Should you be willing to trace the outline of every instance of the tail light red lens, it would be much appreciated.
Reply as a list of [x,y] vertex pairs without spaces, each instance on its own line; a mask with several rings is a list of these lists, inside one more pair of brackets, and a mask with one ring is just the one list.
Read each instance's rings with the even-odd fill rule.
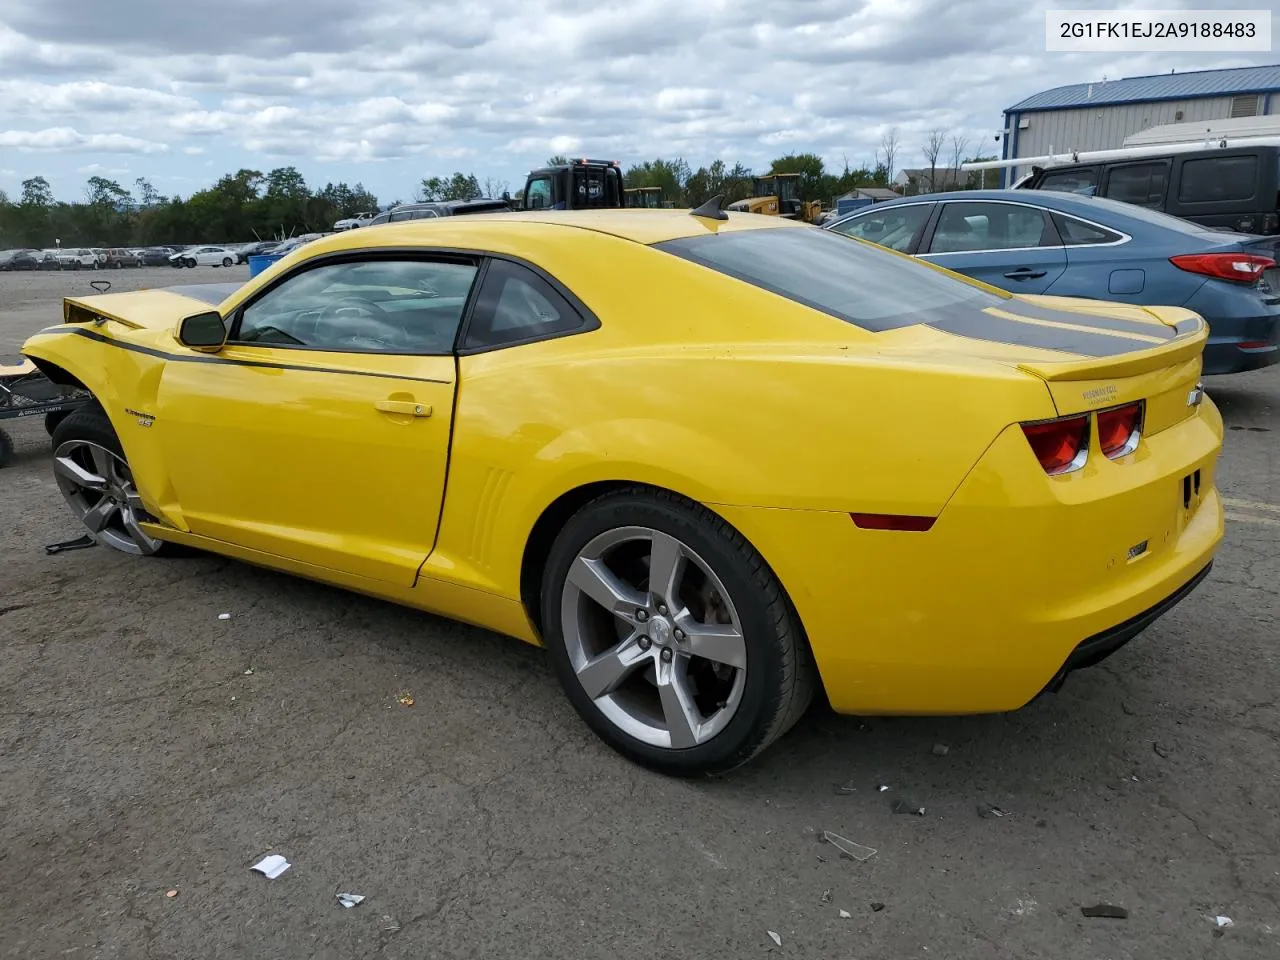
[[1121,407],[1099,412],[1097,416],[1098,434],[1098,445],[1103,454],[1110,459],[1115,459],[1133,452],[1139,442],[1143,415],[1143,403],[1139,402]]
[[1169,261],[1182,270],[1220,279],[1251,284],[1258,281],[1265,270],[1275,266],[1277,261],[1268,257],[1250,254],[1236,253],[1208,253],[1202,254],[1173,256]]
[[1047,474],[1056,475],[1070,472],[1082,468],[1086,459],[1089,425],[1089,416],[1083,415],[1021,425],[1036,457]]

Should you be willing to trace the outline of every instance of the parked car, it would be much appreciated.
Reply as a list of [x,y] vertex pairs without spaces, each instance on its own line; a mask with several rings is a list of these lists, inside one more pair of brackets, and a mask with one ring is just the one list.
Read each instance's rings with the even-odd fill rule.
[[47,249],[38,252],[39,262],[39,269],[43,271],[62,269],[62,263],[59,255],[60,251],[56,249]]
[[309,234],[290,238],[261,251],[261,253],[282,256],[292,252],[300,247],[320,238],[322,234]]
[[236,263],[236,252],[229,248],[220,246],[195,246],[174,254],[169,259],[172,264],[179,267],[214,266],[230,267]]
[[132,251],[122,248],[110,248],[105,251],[106,257],[105,266],[114,269],[121,269],[127,267],[136,267],[140,265],[138,258]]
[[6,271],[33,270],[39,269],[42,255],[40,250],[24,249],[19,249],[0,252],[0,270]]
[[1280,234],[1280,146],[1214,148],[1102,162],[1061,165],[1038,169],[1020,183],[1020,188],[1100,196],[1157,210],[1216,229],[1267,235]]
[[[138,557],[177,543],[306,575],[541,643],[570,701],[590,728],[627,757],[673,774],[731,771],[784,735],[819,689],[840,714],[976,713],[1017,709],[1076,669],[1103,659],[1188,595],[1206,575],[1223,537],[1223,505],[1215,480],[1224,422],[1197,382],[1207,325],[1190,310],[1020,297],[785,218],[715,212],[602,210],[470,217],[397,233],[394,249],[373,249],[364,229],[315,240],[256,284],[68,297],[63,324],[35,333],[22,350],[56,381],[82,384],[97,400],[55,428],[51,469],[70,513],[99,544]],[[310,482],[304,465],[323,465],[323,482]],[[102,577],[130,578],[117,562]],[[100,316],[124,321],[87,329]]]
[[482,213],[507,212],[511,210],[511,205],[507,200],[487,198],[478,198],[471,200],[456,200],[403,204],[387,211],[380,213],[367,222],[368,226],[380,225],[385,223]]
[[368,225],[375,215],[373,212],[359,212],[353,217],[340,219],[334,223],[333,228],[335,232],[339,232],[350,229],[356,229]]
[[97,256],[91,248],[58,248],[53,251],[59,263],[61,269],[98,269],[100,265]]
[[272,240],[266,241],[257,241],[239,246],[236,250],[237,263],[247,263],[249,257],[263,254],[268,252],[278,245],[278,241]]
[[173,251],[166,247],[147,247],[139,251],[137,255],[140,266],[164,266],[169,265]]
[[1051,191],[959,191],[904,198],[861,209],[822,228],[885,245],[1016,293],[1088,298],[1142,305],[1176,305],[1195,311],[1208,321],[1211,335],[1203,356],[1205,374],[1226,374],[1273,364],[1280,360],[1280,271],[1276,267],[1275,239],[1220,232],[1163,213],[1112,200]]

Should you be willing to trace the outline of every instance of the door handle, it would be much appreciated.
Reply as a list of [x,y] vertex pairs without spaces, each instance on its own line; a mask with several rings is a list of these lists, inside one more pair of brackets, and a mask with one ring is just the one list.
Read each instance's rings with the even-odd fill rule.
[[430,417],[432,413],[432,408],[430,404],[419,403],[415,401],[393,400],[388,400],[375,401],[374,407],[380,412],[388,414],[393,414],[423,418]]
[[1036,279],[1042,278],[1046,275],[1046,271],[1042,270],[1034,270],[1028,267],[1022,267],[1004,274],[1006,278],[1015,280]]

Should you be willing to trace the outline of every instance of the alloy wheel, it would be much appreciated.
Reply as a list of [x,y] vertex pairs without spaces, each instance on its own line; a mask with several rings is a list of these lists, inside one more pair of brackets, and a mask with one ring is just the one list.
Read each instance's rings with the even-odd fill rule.
[[147,556],[155,554],[163,546],[163,542],[151,537],[142,530],[140,523],[151,519],[144,509],[127,462],[105,447],[88,441],[68,440],[59,446],[54,455],[55,478],[65,500],[93,538],[102,544],[132,555]]
[[571,564],[561,595],[561,624],[569,660],[579,684],[601,713],[621,731],[648,745],[680,750],[703,744],[726,729],[741,704],[746,681],[747,649],[740,618],[720,578],[690,546],[668,533],[636,525],[609,530],[588,541]]

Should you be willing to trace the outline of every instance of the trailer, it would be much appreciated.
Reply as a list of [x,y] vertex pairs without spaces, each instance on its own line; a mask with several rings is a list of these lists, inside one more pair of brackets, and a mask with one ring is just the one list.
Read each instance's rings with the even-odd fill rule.
[[[61,420],[75,409],[89,402],[91,398],[88,391],[55,384],[42,374],[31,361],[23,357],[0,356],[0,421],[43,415],[46,431],[51,434]],[[0,467],[4,467],[12,460],[14,449],[11,437],[0,428]]]

